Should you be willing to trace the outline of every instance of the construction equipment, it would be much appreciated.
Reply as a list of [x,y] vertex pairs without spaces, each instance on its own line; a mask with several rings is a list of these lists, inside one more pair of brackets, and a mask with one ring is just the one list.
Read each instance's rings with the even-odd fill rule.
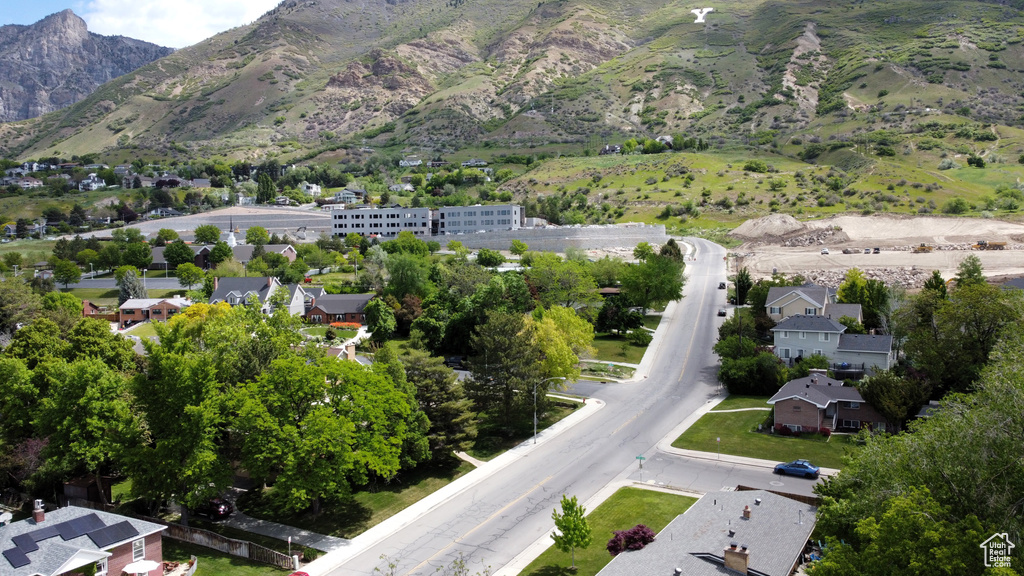
[[971,248],[978,250],[1004,250],[1006,246],[1007,242],[991,242],[984,240],[980,240]]
[[296,234],[297,238],[304,240],[306,239],[306,226],[302,226],[297,229]]
[[923,243],[913,249],[913,253],[930,253],[934,250],[934,246],[930,246]]

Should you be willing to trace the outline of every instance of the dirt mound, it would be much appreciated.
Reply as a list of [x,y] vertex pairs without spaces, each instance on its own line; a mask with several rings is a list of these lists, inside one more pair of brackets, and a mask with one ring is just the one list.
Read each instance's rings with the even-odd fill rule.
[[805,230],[806,226],[792,216],[784,214],[773,214],[764,217],[748,220],[732,231],[731,235],[740,238],[752,240],[761,240],[766,238],[787,236]]

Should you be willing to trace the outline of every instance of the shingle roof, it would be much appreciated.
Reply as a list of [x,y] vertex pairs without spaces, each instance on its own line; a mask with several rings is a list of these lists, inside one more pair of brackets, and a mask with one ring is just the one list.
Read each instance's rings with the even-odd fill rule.
[[[88,563],[88,557],[82,558],[81,551],[91,551],[92,561],[106,555],[100,552],[166,529],[162,525],[96,510],[71,506],[46,512],[45,521],[38,525],[32,518],[12,523],[0,532],[0,551],[6,552],[18,547],[29,561],[26,565],[14,567],[8,555],[0,555],[0,574],[11,576],[55,575],[62,567],[67,571]],[[88,534],[124,522],[132,529],[122,528],[120,534],[127,536],[100,548]],[[57,530],[59,524],[70,521],[80,522],[91,529],[84,533]],[[86,562],[80,565],[64,567],[65,563],[77,555]],[[71,536],[75,534],[79,535],[65,540],[64,535]],[[27,551],[34,547],[39,549]],[[63,528],[71,528],[65,524]],[[17,557],[16,553],[9,556]]]
[[826,305],[822,315],[828,318],[833,319],[838,321],[841,317],[846,316],[860,320],[862,317],[862,308],[861,304],[842,304],[838,303],[834,304],[831,303]]
[[1024,277],[1016,277],[1018,278],[1013,278],[1006,281],[1002,284],[1002,288],[1013,288],[1020,289],[1024,290]]
[[169,298],[143,298],[126,300],[118,309],[146,309],[165,301],[170,303],[179,307],[186,307],[193,303],[186,298],[176,296]]
[[209,301],[211,304],[223,301],[227,301],[229,295],[233,293],[244,299],[245,295],[251,292],[257,294],[260,302],[265,302],[270,292],[267,277],[246,277],[238,278],[226,277],[218,279],[218,285],[212,294]]
[[793,293],[797,293],[809,301],[816,304],[819,308],[823,308],[831,300],[831,296],[835,294],[834,289],[809,283],[799,286],[770,287],[766,302],[766,306],[770,306],[779,300]]
[[[804,548],[816,521],[816,508],[766,491],[755,490],[736,492],[718,492],[707,494],[660,532],[656,540],[641,550],[621,552],[600,572],[598,576],[671,576],[677,568],[687,576],[735,574],[722,566],[723,551],[732,541],[748,546],[750,574],[762,574],[770,576],[788,576]],[[751,508],[750,520],[742,517],[744,506]],[[730,529],[736,531],[732,537],[727,533]]]
[[783,320],[772,329],[773,332],[778,331],[791,331],[824,332],[841,333],[846,330],[846,327],[834,320],[818,315],[811,316],[805,315],[794,315]]
[[845,401],[864,402],[863,398],[854,387],[844,386],[842,381],[837,380],[818,374],[813,374],[810,376],[793,380],[785,384],[767,403],[773,405],[779,401],[792,398],[798,398],[811,403],[821,408],[825,408],[828,404],[839,401]]
[[842,351],[870,352],[883,353],[889,354],[892,350],[893,337],[889,335],[849,334],[842,334],[839,339],[837,350]]
[[[166,260],[164,256],[164,252],[167,246],[161,246],[157,247],[153,247],[151,250],[152,259],[151,264],[166,264]],[[192,249],[194,254],[198,254],[205,249],[205,250],[209,251],[211,246],[192,244],[187,245]]]
[[[234,259],[239,262],[248,262],[252,259],[252,255],[256,245],[243,244],[245,245],[238,245],[232,248]],[[266,253],[276,253],[280,254],[292,246],[288,244],[268,244],[263,246]]]
[[316,298],[314,308],[321,308],[325,313],[332,314],[339,314],[362,313],[366,305],[375,295],[373,294],[326,294]]

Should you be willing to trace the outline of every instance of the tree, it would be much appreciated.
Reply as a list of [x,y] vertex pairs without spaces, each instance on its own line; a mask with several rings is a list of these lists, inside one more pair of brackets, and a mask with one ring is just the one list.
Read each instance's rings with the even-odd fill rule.
[[226,242],[222,241],[218,241],[210,252],[209,259],[210,263],[215,267],[229,260],[233,259],[233,252]]
[[204,277],[204,273],[202,269],[190,262],[187,262],[176,267],[176,274],[180,285],[191,291],[193,285],[200,283]]
[[677,243],[673,238],[670,238],[661,248],[659,252],[660,255],[679,262],[683,262],[683,254]]
[[126,228],[119,228],[112,231],[111,236],[114,242],[121,245],[141,243],[145,243],[145,238],[141,231],[137,228],[124,227]]
[[426,242],[416,236],[410,231],[402,231],[397,235],[395,239],[387,241],[381,244],[382,249],[389,254],[408,254],[420,257],[426,257],[429,253],[429,249]]
[[201,225],[196,227],[194,234],[196,243],[203,244],[216,244],[220,238],[221,230],[217,227],[213,225]]
[[754,286],[748,269],[744,266],[737,274],[735,283],[736,291],[736,301],[737,305],[742,305],[746,304],[749,291]]
[[572,307],[599,302],[596,283],[588,270],[587,265],[576,261],[565,261],[550,252],[534,257],[531,267],[526,271],[526,280],[537,293],[539,301],[546,307],[557,305]]
[[54,265],[53,274],[54,280],[64,285],[64,288],[67,289],[70,283],[78,283],[82,275],[81,270],[76,263],[66,260],[58,260]]
[[563,552],[572,552],[571,569],[575,570],[575,548],[585,549],[592,543],[592,530],[585,516],[586,512],[585,508],[578,503],[576,495],[571,498],[563,495],[561,501],[561,515],[557,509],[553,511],[552,516],[557,532],[553,532],[551,536],[557,549]]
[[958,270],[955,276],[955,285],[957,289],[972,285],[984,284],[985,280],[982,263],[977,255],[971,254],[961,261],[958,266]]
[[947,296],[947,292],[946,283],[938,270],[933,270],[932,274],[924,283],[922,289],[928,291],[934,292],[941,300],[945,300]]
[[96,264],[100,269],[112,270],[121,265],[121,249],[115,244],[107,244],[99,251]]
[[752,356],[743,357],[735,359],[723,358],[718,375],[719,380],[731,394],[736,394],[770,396],[779,390],[783,384],[786,372],[780,359],[770,352],[765,351]]
[[277,193],[277,189],[273,181],[269,175],[264,172],[258,176],[257,183],[256,202],[262,204],[268,203],[274,199]]
[[401,359],[405,369],[405,375],[409,383],[415,387],[415,397],[430,423],[428,435],[430,451],[434,460],[452,460],[455,451],[464,451],[469,447],[477,434],[476,415],[472,410],[472,403],[466,396],[462,385],[454,371],[444,365],[442,357],[434,357],[422,351],[414,350]]
[[179,240],[171,243],[166,246],[164,250],[164,257],[168,269],[175,270],[180,266],[187,263],[193,263],[195,259],[195,254],[190,246]]
[[496,267],[505,262],[505,258],[499,251],[483,248],[478,251],[477,259],[477,263],[485,267],[491,268]]
[[433,288],[428,277],[429,272],[426,261],[420,257],[405,253],[398,253],[388,257],[387,264],[388,281],[385,293],[392,296],[399,301],[411,294],[422,298],[427,296]]
[[847,334],[866,334],[867,332],[862,324],[856,318],[848,316],[842,316],[836,320],[838,322],[847,328],[845,332]]
[[633,304],[642,308],[642,312],[645,316],[648,308],[665,305],[669,302],[681,298],[684,284],[683,269],[683,264],[666,257],[658,255],[651,255],[639,264],[631,265],[624,270],[621,279],[623,295]]
[[555,306],[548,310],[537,310],[535,314],[541,317],[531,317],[527,324],[532,323],[535,336],[535,345],[540,351],[543,357],[541,370],[546,378],[559,377],[575,380],[580,374],[578,366],[580,356],[593,354],[594,325],[579,316],[574,309]]
[[68,473],[72,473],[81,465],[94,474],[102,502],[106,504],[102,482],[103,472],[130,444],[133,437],[131,415],[126,393],[127,385],[125,377],[105,365],[100,359],[88,358],[68,364],[56,364],[48,367],[48,377],[52,382],[49,396],[40,402],[36,426],[42,434],[49,436],[50,441],[44,453],[49,465]]
[[158,231],[153,243],[154,246],[164,246],[168,243],[179,239],[179,234],[171,229],[163,228]]
[[0,446],[4,440],[9,444],[14,444],[32,435],[32,421],[37,411],[38,402],[44,395],[33,382],[33,373],[22,359],[14,357],[0,357],[0,414],[3,414],[3,427],[0,427]]
[[532,413],[534,384],[538,386],[536,398],[539,407],[543,407],[547,390],[547,382],[541,382],[541,352],[534,344],[534,335],[523,314],[496,312],[488,314],[486,321],[470,339],[475,354],[470,358],[471,378],[466,385],[467,394],[479,411],[490,411],[495,414],[501,427],[509,434],[513,432],[516,423],[524,420],[527,415]]
[[642,262],[647,260],[647,259],[655,254],[653,248],[648,242],[639,242],[632,252],[635,259]]
[[368,331],[370,329],[372,341],[380,343],[385,342],[391,338],[396,328],[396,323],[394,311],[382,298],[374,298],[366,305],[364,310],[366,318]]
[[123,248],[120,261],[122,265],[131,265],[138,269],[147,269],[152,261],[151,249],[149,245],[144,243],[132,243]]
[[98,254],[95,250],[89,249],[84,249],[78,252],[74,260],[80,265],[84,267],[97,262]]
[[254,226],[247,229],[245,237],[245,243],[252,245],[264,245],[268,244],[270,240],[270,236],[268,232],[264,227],[258,226]]
[[83,309],[83,304],[81,299],[71,293],[61,292],[51,292],[44,295],[42,299],[42,309],[46,311],[57,312],[77,318],[81,317]]
[[37,318],[35,321],[17,331],[5,351],[5,355],[25,361],[26,365],[30,370],[34,370],[40,363],[48,359],[64,359],[70,355],[70,346],[67,341],[63,340],[60,327],[52,321],[46,318]]
[[897,427],[902,427],[924,402],[928,399],[929,391],[925,383],[900,376],[891,370],[885,370],[876,373],[858,382],[855,386],[866,402]]
[[147,298],[147,292],[141,281],[133,271],[130,270],[125,273],[122,280],[117,281],[119,291],[118,302],[119,306],[130,299]]
[[68,332],[66,339],[69,349],[66,355],[69,360],[76,360],[86,358],[96,358],[100,360],[108,367],[123,373],[131,373],[137,370],[137,356],[133,349],[133,342],[119,334],[111,332],[108,322],[92,318],[80,318]]
[[521,256],[529,250],[529,246],[521,240],[517,239],[513,239],[509,250],[511,254],[517,256]]

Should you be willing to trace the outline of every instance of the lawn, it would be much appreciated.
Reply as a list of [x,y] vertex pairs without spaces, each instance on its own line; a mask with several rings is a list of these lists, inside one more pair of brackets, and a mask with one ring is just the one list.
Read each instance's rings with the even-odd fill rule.
[[657,533],[678,515],[684,512],[695,502],[695,498],[644,489],[626,487],[618,490],[607,500],[587,515],[594,539],[589,547],[575,552],[577,571],[571,571],[571,555],[550,547],[521,572],[520,576],[591,576],[599,571],[613,559],[604,546],[615,530],[627,529],[643,523]]
[[192,555],[196,556],[198,564],[195,576],[279,576],[288,572],[268,565],[254,563],[242,558],[221,553],[211,549],[167,538],[162,541],[163,560],[187,563]]
[[816,434],[798,438],[764,434],[753,431],[769,416],[767,411],[748,411],[746,412],[720,413],[710,412],[702,417],[673,442],[673,447],[715,453],[719,447],[716,438],[721,438],[721,453],[783,462],[801,458],[806,459],[819,466],[838,468],[842,467],[842,457],[848,447],[853,447],[849,436],[833,434],[828,441]]
[[[304,328],[300,330],[304,335],[319,337],[324,337],[329,326],[311,326],[313,327]],[[342,341],[347,340],[355,336],[358,332],[350,330],[343,330],[335,329],[335,333],[337,341]]]
[[613,334],[602,333],[595,336],[592,346],[596,349],[595,359],[608,362],[621,362],[633,364],[639,364],[642,359],[647,347],[636,346],[631,344],[623,337]]
[[[488,421],[486,417],[478,426],[478,434],[473,446],[466,452],[471,456],[480,460],[490,460],[533,436],[532,419],[522,425],[509,436],[498,426]],[[553,399],[549,399],[549,408],[547,412],[539,415],[537,427],[538,433],[544,430],[581,407],[582,403]]]
[[[80,299],[89,301],[100,306],[111,306],[116,307],[118,303],[118,289],[92,288],[72,288],[63,291],[74,295]],[[166,298],[174,296],[185,296],[186,290],[182,289],[149,289],[147,292],[149,298]]]
[[609,378],[618,380],[622,380],[631,378],[635,372],[635,369],[628,367],[612,364],[606,364],[594,362],[581,362],[581,376],[590,379],[604,380]]
[[473,469],[472,465],[461,461],[449,464],[419,469],[404,473],[390,484],[375,485],[355,493],[352,499],[340,505],[326,506],[316,518],[307,513],[287,514],[276,511],[272,497],[272,487],[262,494],[251,491],[239,498],[239,506],[249,515],[301,528],[315,532],[345,538],[352,538],[383,521],[453,481]]
[[648,315],[644,317],[644,327],[654,330],[657,329],[661,321],[663,315]]
[[157,335],[152,322],[146,322],[133,328],[128,334],[141,338],[152,338]]
[[720,403],[713,408],[712,411],[732,410],[750,408],[763,408],[767,411],[771,406],[766,403],[769,397],[757,396],[730,395]]

